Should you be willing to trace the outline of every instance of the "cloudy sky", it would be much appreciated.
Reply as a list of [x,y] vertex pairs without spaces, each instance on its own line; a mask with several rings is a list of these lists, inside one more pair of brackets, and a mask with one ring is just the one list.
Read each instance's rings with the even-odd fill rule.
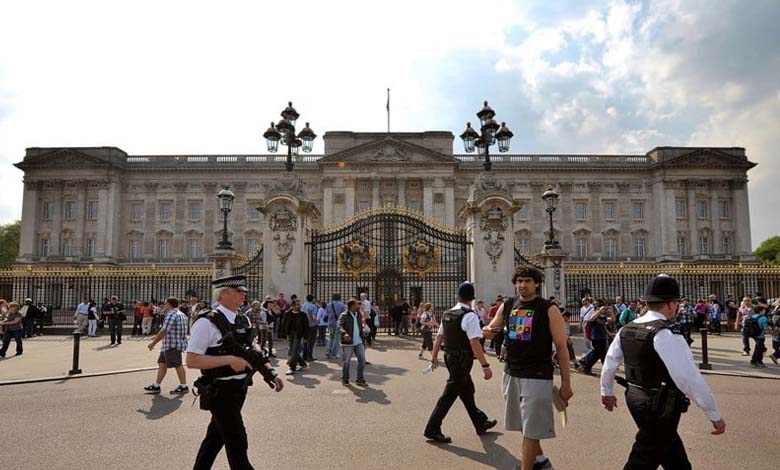
[[780,198],[780,161],[776,155],[780,140],[780,1],[725,1],[474,1],[446,0],[241,2],[169,1],[64,1],[6,0],[0,3],[0,166],[0,224],[21,217],[22,173],[10,165],[23,159],[25,147],[112,145],[134,154],[231,153],[264,153],[261,134],[289,99],[320,135],[327,130],[381,131],[386,128],[385,93],[392,88],[392,130],[449,130],[458,134],[486,98],[515,132],[514,153],[643,153],[658,145],[743,146],[758,167],[749,173],[753,244],[780,232],[780,218],[775,211]]

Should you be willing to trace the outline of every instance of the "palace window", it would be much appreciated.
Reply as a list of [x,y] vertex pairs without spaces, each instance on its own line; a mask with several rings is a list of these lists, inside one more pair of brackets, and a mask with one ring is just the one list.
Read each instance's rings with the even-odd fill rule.
[[71,257],[75,255],[73,239],[68,237],[69,238],[63,238],[62,243],[62,256]]
[[201,251],[201,247],[200,240],[195,238],[191,238],[187,240],[187,246],[188,254],[189,258],[199,258],[202,256]]
[[646,239],[641,237],[634,239],[635,256],[640,258],[646,256]]
[[89,257],[94,257],[95,255],[95,244],[96,240],[95,240],[94,236],[91,236],[85,239],[84,256]]
[[722,236],[722,250],[723,254],[729,255],[733,255],[733,235],[730,233],[724,233]]
[[190,202],[189,208],[190,210],[190,221],[201,221],[202,204],[198,201],[199,202]]
[[170,258],[170,240],[166,238],[158,239],[158,244],[159,248],[158,253],[159,258]]
[[52,203],[48,201],[44,201],[42,204],[42,220],[44,221],[48,221],[52,219],[53,208],[53,204]]
[[604,219],[608,221],[614,221],[616,218],[616,205],[614,201],[605,201],[604,204]]
[[529,254],[530,252],[530,239],[528,238],[520,238],[518,239],[517,240],[517,248],[520,253],[525,254]]
[[49,256],[50,244],[50,240],[47,238],[41,238],[40,243],[40,256],[44,257],[48,257]]
[[634,220],[644,220],[644,202],[634,201],[632,204],[632,214]]
[[710,253],[710,243],[709,236],[705,234],[702,234],[700,238],[700,254],[705,255],[711,254]]
[[730,202],[727,200],[720,200],[719,203],[719,213],[720,219],[728,219],[730,216]]
[[139,202],[131,202],[130,215],[131,221],[136,222],[142,221],[143,215],[143,203]]
[[686,200],[682,199],[677,199],[675,202],[675,211],[676,219],[683,220],[687,218],[687,204]]
[[578,221],[585,221],[587,217],[587,202],[575,202],[575,219]]
[[130,239],[129,244],[128,255],[130,259],[136,259],[141,258],[141,241],[138,239]]
[[252,222],[256,222],[260,220],[260,216],[261,214],[259,210],[257,210],[257,201],[248,201],[247,206],[247,219]]
[[605,253],[607,257],[617,257],[617,248],[618,242],[616,238],[611,237],[609,238],[605,238],[604,243],[605,241]]
[[710,219],[710,211],[709,202],[705,200],[701,200],[697,202],[697,215],[698,219]]
[[248,239],[247,240],[247,250],[248,254],[253,254],[257,252],[259,244],[259,240],[255,238],[250,238]]
[[577,257],[583,258],[588,256],[588,240],[584,238],[578,238],[575,240],[576,254]]
[[76,203],[73,201],[65,201],[63,205],[63,212],[65,220],[74,220],[76,213]]
[[159,217],[161,221],[170,221],[172,218],[172,209],[173,205],[172,201],[159,201]]
[[529,202],[526,201],[522,202],[520,208],[516,213],[516,220],[521,221],[527,221],[528,219],[528,203]]
[[687,245],[687,237],[683,235],[678,235],[677,240],[677,252],[679,256],[685,256],[688,254]]
[[98,220],[98,201],[93,200],[87,201],[86,212],[87,220],[94,221]]

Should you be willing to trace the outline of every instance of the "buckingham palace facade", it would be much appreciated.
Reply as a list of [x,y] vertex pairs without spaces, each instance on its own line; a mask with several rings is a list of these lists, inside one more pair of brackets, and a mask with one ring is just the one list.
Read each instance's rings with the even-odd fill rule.
[[[229,222],[230,237],[238,254],[251,254],[262,246],[267,215],[257,210],[284,172],[284,155],[131,155],[116,147],[28,148],[23,161],[15,165],[25,172],[21,237],[18,263],[132,264],[137,263],[203,264],[219,240],[223,223],[215,194],[227,184],[237,196]],[[507,190],[516,204],[511,226],[513,245],[522,253],[535,254],[542,250],[549,224],[541,196],[547,186],[555,187],[561,196],[554,222],[556,235],[571,262],[629,261],[656,262],[738,261],[751,259],[750,228],[746,172],[755,165],[747,159],[744,148],[657,147],[642,155],[562,155],[502,154],[493,156],[492,176],[506,182]],[[314,229],[331,226],[369,209],[389,206],[406,208],[444,226],[463,227],[466,222],[462,214],[474,181],[483,173],[481,163],[472,155],[453,155],[453,135],[449,132],[390,133],[327,132],[324,137],[324,154],[298,158],[294,171],[304,198],[315,206],[318,214],[311,223]]]

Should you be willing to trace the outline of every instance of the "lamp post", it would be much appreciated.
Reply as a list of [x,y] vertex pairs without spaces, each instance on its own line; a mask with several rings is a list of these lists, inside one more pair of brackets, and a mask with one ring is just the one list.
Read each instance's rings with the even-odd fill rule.
[[494,119],[495,113],[488,105],[488,101],[484,101],[484,107],[476,114],[480,121],[480,133],[471,127],[471,123],[467,121],[467,126],[464,132],[460,136],[464,143],[464,148],[467,153],[472,153],[476,148],[480,157],[484,159],[483,167],[486,171],[490,171],[492,164],[490,158],[489,148],[497,142],[499,151],[504,153],[509,151],[510,143],[513,134],[503,121],[500,127]]
[[235,196],[233,192],[229,190],[229,187],[225,186],[217,195],[219,201],[220,209],[223,215],[223,226],[221,239],[217,246],[217,249],[224,250],[233,250],[232,242],[228,238],[228,233],[227,224],[228,216],[232,209],[232,206]]
[[545,243],[545,249],[549,250],[552,249],[560,249],[561,247],[559,242],[555,238],[553,223],[553,215],[557,208],[557,203],[560,195],[551,187],[548,187],[541,197],[546,202],[546,211],[549,215],[549,234],[548,239]]
[[280,142],[287,147],[287,157],[285,165],[285,169],[289,172],[293,170],[294,166],[293,157],[297,158],[300,149],[307,153],[311,152],[313,147],[313,141],[317,136],[310,127],[308,122],[296,137],[295,123],[299,116],[298,112],[292,107],[292,102],[288,102],[288,106],[281,113],[282,119],[275,125],[272,121],[270,126],[263,135],[266,140],[267,148],[270,153],[276,153]]

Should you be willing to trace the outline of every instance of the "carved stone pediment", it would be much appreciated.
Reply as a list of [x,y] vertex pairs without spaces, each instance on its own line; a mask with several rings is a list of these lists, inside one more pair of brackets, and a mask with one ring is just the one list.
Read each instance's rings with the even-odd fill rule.
[[272,180],[270,184],[269,192],[269,196],[272,196],[282,194],[286,194],[294,196],[300,199],[304,199],[304,184],[302,179],[294,173],[286,172],[279,177]]
[[14,165],[23,170],[34,168],[61,167],[103,167],[111,165],[122,165],[127,155],[123,150],[112,147],[68,147],[58,148],[28,148],[24,160]]
[[657,164],[664,167],[683,168],[743,168],[747,169],[752,168],[755,164],[745,159],[741,158],[719,151],[716,149],[703,148],[694,150],[690,152]]
[[342,162],[355,164],[392,163],[408,163],[412,164],[429,163],[445,163],[456,164],[460,162],[453,157],[437,151],[392,137],[386,138],[364,144],[329,155],[319,160],[319,164],[337,164]]

